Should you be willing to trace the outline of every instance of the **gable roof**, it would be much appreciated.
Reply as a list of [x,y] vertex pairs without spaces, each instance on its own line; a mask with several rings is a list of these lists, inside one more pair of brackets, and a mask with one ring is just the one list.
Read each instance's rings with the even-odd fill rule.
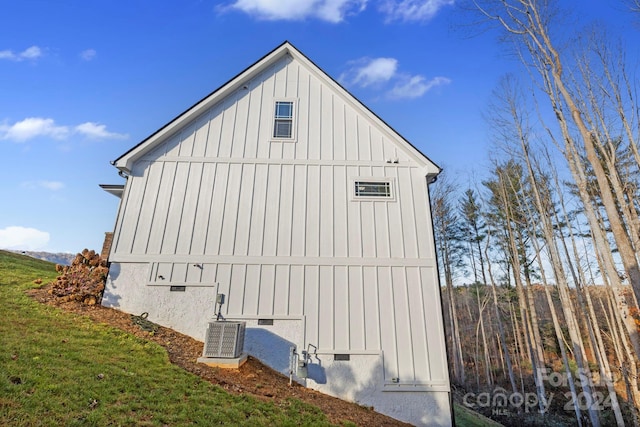
[[325,83],[350,100],[358,111],[376,123],[397,139],[403,149],[422,166],[426,177],[434,179],[442,169],[379,117],[335,80],[303,54],[289,42],[285,41],[280,45],[211,93],[202,99],[115,160],[110,162],[120,170],[129,173],[135,161],[161,143],[192,120],[236,90],[240,88],[260,73],[287,55],[297,60],[304,65]]

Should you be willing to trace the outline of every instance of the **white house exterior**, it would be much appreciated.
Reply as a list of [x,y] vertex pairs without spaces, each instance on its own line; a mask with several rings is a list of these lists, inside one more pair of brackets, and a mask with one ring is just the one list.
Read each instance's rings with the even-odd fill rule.
[[245,350],[283,373],[288,373],[290,346],[309,351],[311,359],[305,386],[374,408],[379,412],[418,425],[451,425],[450,393],[440,296],[427,184],[439,174],[439,168],[291,45],[287,41],[113,162],[126,178],[109,255],[110,269],[102,304],[135,314],[149,312],[149,319],[204,341],[207,324],[214,315],[217,292],[226,296],[221,312],[225,319],[247,321]]

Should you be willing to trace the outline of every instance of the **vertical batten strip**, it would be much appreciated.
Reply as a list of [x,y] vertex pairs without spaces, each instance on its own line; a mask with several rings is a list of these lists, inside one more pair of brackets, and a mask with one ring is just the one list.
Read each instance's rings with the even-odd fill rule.
[[[200,200],[202,188],[204,169],[204,163],[197,163],[199,171],[197,174],[197,178],[194,178],[196,182],[195,185],[191,186],[187,183],[187,190],[191,189],[190,193],[192,198],[188,199],[188,204],[192,213],[183,223],[181,223],[177,247],[183,246],[186,250],[176,250],[177,253],[186,254],[191,254],[192,246],[195,239],[194,232],[195,234],[195,226],[199,211],[199,205],[198,201]],[[187,243],[180,244],[180,236],[187,236],[188,238]],[[197,191],[193,189],[197,187]],[[186,238],[182,237],[182,241]]]
[[[132,182],[126,180],[124,190],[118,210],[116,218],[116,223],[114,227],[114,233],[110,252],[121,252],[120,249],[122,239],[125,234],[123,232],[123,226],[127,223],[126,218],[128,211],[127,206],[131,203]],[[131,240],[128,249],[124,252],[130,254],[132,251],[135,232],[127,234],[129,235]],[[133,204],[134,208],[140,204],[134,202]],[[146,186],[146,176],[142,186]],[[137,221],[133,226],[137,228]],[[142,194],[140,197],[140,203],[141,205]]]
[[295,195],[298,191],[298,183],[296,177],[296,165],[292,165],[291,168],[292,169],[291,176],[291,201],[289,222],[290,226],[290,232],[288,244],[289,248],[288,256],[294,256],[294,251],[293,249],[294,245],[294,239],[297,234],[296,231],[294,217],[295,219],[296,199]]
[[[230,171],[229,164],[224,163],[220,163],[216,169],[216,177],[214,180],[214,186],[212,200],[212,210],[211,221],[213,225],[209,230],[210,233],[207,239],[207,245],[209,242],[213,243],[212,251],[208,254],[215,255],[220,254],[221,242],[222,228],[227,196],[228,183],[228,179]],[[205,252],[206,254],[209,247],[207,247]]]
[[[241,155],[242,158],[246,158],[247,151],[247,147],[250,136],[249,137],[250,131],[254,127],[250,125],[252,120],[250,120],[252,109],[252,98],[253,92],[252,88],[247,84],[247,89],[241,89],[247,91],[246,95],[247,101],[246,111],[244,116],[245,120],[243,124],[244,134]],[[258,126],[261,121],[257,120]]]
[[[423,277],[423,273],[424,267],[417,268],[417,280],[415,283],[420,304],[419,317],[421,320],[420,325],[423,339],[414,344],[416,346],[421,345],[424,352],[424,365],[420,367],[424,370],[424,376],[418,379],[422,382],[431,381],[431,367],[429,363],[430,358],[429,343],[430,335],[428,331],[427,316],[424,303],[426,300],[422,283],[426,283]],[[416,369],[417,373],[421,371],[420,369]]]
[[[173,239],[173,250],[170,252],[174,255],[177,254],[180,243],[183,238],[186,238],[192,241],[192,237],[183,227],[186,217],[190,216],[190,212],[194,210],[195,204],[194,196],[197,197],[199,191],[187,191],[190,187],[199,188],[199,178],[194,185],[193,180],[194,170],[198,168],[198,165],[202,165],[201,163],[191,162],[185,162],[187,168],[186,177],[181,178],[184,182],[184,186],[180,203],[180,214],[176,226],[176,235]],[[190,222],[194,222],[192,218]]]
[[292,266],[291,265],[287,265],[287,270],[286,291],[285,293],[286,297],[285,299],[286,305],[284,313],[286,316],[290,315],[290,307],[292,298],[291,289]]
[[151,254],[159,254],[159,252],[164,234],[168,212],[168,207],[170,203],[173,185],[175,176],[175,172],[171,171],[175,169],[175,163],[171,162],[162,162],[163,166],[155,205],[150,223],[151,227],[147,244],[146,253]]
[[[208,237],[211,223],[211,213],[214,200],[213,196],[214,192],[214,188],[215,178],[218,166],[217,162],[216,163],[204,165],[208,171],[207,177],[211,174],[211,178],[206,180],[203,177],[203,182],[211,185],[211,187],[206,189],[204,200],[199,198],[198,201],[199,206],[201,202],[205,203],[206,209],[200,217],[204,221],[203,225],[204,231],[203,233],[196,233],[198,222],[198,217],[194,223],[194,237],[197,236],[202,240],[201,249],[198,253],[203,255],[206,254],[207,238]],[[193,240],[192,242],[192,249],[193,247]]]
[[416,245],[416,254],[418,258],[422,258],[426,256],[424,249],[421,247],[420,242],[422,239],[420,238],[417,211],[418,213],[418,208],[416,204],[416,195],[414,187],[414,174],[412,169],[409,179],[407,187],[410,189],[412,197],[411,198],[411,211],[413,215],[413,225],[415,232],[416,239],[414,240]]
[[[184,208],[184,199],[186,195],[186,187],[190,166],[190,162],[183,162],[179,161],[175,163],[175,172],[171,192],[171,196],[163,236],[160,247],[159,253],[175,254],[180,221],[182,217],[182,213]],[[186,168],[186,172],[182,169]]]
[[297,122],[293,125],[297,127],[296,131],[297,141],[299,143],[293,144],[292,149],[293,151],[291,159],[297,159],[297,154],[298,148],[302,142],[300,137],[301,135],[302,125],[300,117],[300,79],[300,75],[301,69],[300,65],[296,61],[296,70],[295,89],[293,97],[295,97],[297,101],[296,103],[297,107],[294,120]]
[[259,256],[263,255],[264,228],[265,226],[265,213],[267,200],[268,170],[268,165],[258,163],[256,166],[253,200],[253,206],[252,210],[250,238],[248,250],[249,255],[255,256]]
[[[129,254],[135,253],[138,237],[144,238],[149,234],[141,232],[140,222],[145,206],[145,200],[150,200],[148,195],[145,199],[144,195],[148,194],[147,189],[151,174],[154,169],[150,162],[142,161],[136,166],[144,170],[143,175],[144,179],[142,183],[139,183],[131,177],[127,178],[128,195],[126,199],[127,203],[121,215],[122,219],[120,226],[120,232],[118,236],[118,244],[116,247],[120,253],[120,241],[123,235],[128,235],[130,238],[130,242],[125,252]],[[127,233],[128,227],[124,226],[133,221],[133,232]],[[134,208],[127,207],[132,201],[135,203]],[[142,193],[138,192],[140,187],[142,187]],[[135,208],[138,208],[137,213]],[[146,241],[144,246],[146,247]]]
[[[256,177],[258,174],[258,169],[259,165],[255,164],[253,168],[253,171],[251,187],[251,197],[249,198],[248,215],[247,233],[246,240],[246,245],[244,253],[241,255],[249,256],[250,254],[251,242],[253,225],[254,221],[254,203],[256,191]],[[247,193],[249,190],[247,188]]]
[[238,208],[239,204],[243,164],[236,164],[232,163],[228,165],[228,179],[226,189],[226,194],[224,202],[224,212],[221,218],[221,222],[219,254],[224,255],[233,255],[237,233]]
[[255,168],[255,164],[244,164],[240,165],[241,169],[238,192],[238,196],[235,219],[235,231],[233,245],[232,254],[237,255],[246,255],[248,247],[247,245],[248,235],[250,231],[251,212],[253,187]]
[[411,297],[412,293],[410,293],[409,288],[409,284],[407,278],[407,267],[402,267],[403,276],[402,279],[406,297],[404,302],[406,309],[405,309],[408,332],[409,341],[409,346],[408,346],[411,350],[407,352],[411,361],[411,372],[412,376],[411,381],[415,383],[416,381],[416,374],[415,355],[414,353],[416,345],[417,347],[416,337],[414,337],[414,328],[412,322]]
[[277,221],[278,225],[276,251],[276,255],[290,256],[291,226],[291,219],[287,212],[292,209],[291,196],[294,188],[290,187],[293,179],[292,174],[292,165],[284,164],[280,166],[280,184],[278,188],[279,195],[278,200],[278,210]]

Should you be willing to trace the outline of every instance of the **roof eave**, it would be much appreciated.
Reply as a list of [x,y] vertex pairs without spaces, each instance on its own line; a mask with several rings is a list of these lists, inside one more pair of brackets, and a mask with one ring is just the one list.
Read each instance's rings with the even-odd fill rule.
[[124,191],[124,185],[104,184],[100,184],[99,186],[108,193],[113,195],[119,198],[122,198],[122,195]]
[[120,170],[130,174],[134,162],[144,154],[153,148],[159,142],[170,136],[185,123],[197,117],[209,108],[221,100],[234,91],[240,88],[258,74],[271,65],[279,60],[286,55],[291,55],[292,49],[295,50],[289,42],[286,41],[280,45],[211,93],[193,105],[152,134],[133,147],[111,163]]
[[331,85],[333,85],[335,90],[343,93],[347,99],[351,99],[369,119],[380,124],[382,128],[386,131],[389,136],[394,136],[404,144],[406,151],[418,164],[422,164],[425,169],[425,175],[439,174],[442,169],[427,156],[419,150],[410,142],[373,111],[353,94],[349,91],[330,75],[326,72],[303,53],[292,46],[294,55],[298,59],[306,62],[310,70],[318,69]]
[[130,174],[136,160],[152,149],[160,142],[170,136],[185,123],[196,118],[210,107],[214,105],[236,90],[240,88],[261,72],[287,54],[308,64],[310,70],[318,70],[327,81],[337,90],[343,93],[347,99],[351,99],[367,116],[381,125],[389,135],[393,135],[404,143],[406,152],[424,167],[425,176],[431,177],[437,176],[442,169],[437,165],[345,88],[325,71],[287,41],[280,45],[211,93],[199,101],[158,130],[111,163],[121,171]]

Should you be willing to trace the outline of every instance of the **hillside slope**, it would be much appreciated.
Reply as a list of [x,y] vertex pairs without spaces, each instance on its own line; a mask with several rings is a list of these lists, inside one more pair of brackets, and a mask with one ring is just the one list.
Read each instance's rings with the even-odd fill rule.
[[56,253],[40,251],[10,251],[12,252],[28,256],[34,258],[50,262],[56,264],[66,265],[70,265],[74,259],[76,255],[71,253]]
[[[0,354],[0,394],[8,396],[0,400],[0,425],[32,425],[45,408],[60,408],[60,413],[48,415],[49,425],[73,424],[72,420],[94,419],[98,424],[145,425],[162,425],[157,420],[178,421],[158,401],[162,384],[184,384],[187,390],[199,389],[197,403],[194,408],[192,391],[183,391],[190,397],[176,407],[169,405],[171,411],[182,411],[186,418],[180,418],[179,424],[211,424],[210,416],[199,412],[199,406],[211,409],[224,404],[224,412],[234,412],[234,418],[225,419],[225,424],[244,425],[325,425],[329,424],[391,426],[404,424],[365,407],[333,398],[297,385],[289,386],[288,379],[252,358],[239,370],[219,370],[195,362],[202,352],[202,343],[169,329],[160,327],[156,333],[150,334],[137,327],[128,314],[98,306],[89,307],[73,301],[62,302],[50,295],[48,286],[37,287],[32,280],[40,278],[45,284],[57,276],[53,264],[26,256],[0,251],[0,303],[11,308],[12,315],[0,319],[0,332],[6,340],[7,351]],[[142,384],[120,381],[123,372],[113,372],[113,360],[126,367],[127,376],[138,370],[145,378],[145,393],[135,393]],[[459,426],[484,426],[486,422],[469,411],[461,413],[457,407],[456,418]],[[29,365],[35,359],[40,371],[18,376],[24,363]],[[80,405],[69,405],[68,397],[84,393],[102,398],[84,397]],[[128,404],[117,396],[124,393],[136,402],[129,402],[129,415],[122,418]],[[107,378],[120,385],[115,395],[112,387],[101,388]],[[140,356],[141,350],[155,354],[158,359],[151,362]],[[77,380],[83,381],[88,387],[77,390]],[[70,383],[60,382],[60,377],[70,379]],[[40,391],[54,388],[55,393]],[[59,364],[73,359],[72,364]],[[76,408],[67,415],[70,406]],[[47,358],[43,354],[56,355]]]
[[[195,359],[201,355],[203,344],[163,327],[152,335],[138,328],[127,314],[98,306],[89,307],[73,302],[61,303],[50,295],[46,286],[39,289],[32,281],[39,278],[45,283],[56,277],[53,264],[17,254],[0,251],[0,304],[8,309],[6,316],[0,317],[0,334],[3,338],[0,367],[0,425],[25,426],[35,425],[46,419],[45,425],[73,425],[88,422],[97,425],[288,425],[404,425],[397,421],[360,406],[329,397],[297,385],[289,388],[287,379],[252,359],[239,370],[219,370],[195,363]],[[25,290],[38,300],[48,304],[41,304],[26,295]]]

